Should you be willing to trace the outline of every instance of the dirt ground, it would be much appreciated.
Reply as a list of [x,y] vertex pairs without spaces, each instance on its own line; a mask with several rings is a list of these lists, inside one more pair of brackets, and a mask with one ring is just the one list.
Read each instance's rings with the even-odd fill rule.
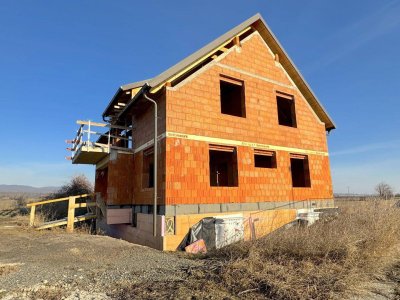
[[84,234],[66,234],[62,230],[37,232],[26,227],[26,218],[3,215],[0,220],[0,299],[110,299],[109,295],[117,293],[118,288],[128,282],[133,283],[160,281],[166,282],[179,280],[183,271],[196,265],[198,262],[180,257],[173,253],[166,253],[105,236],[100,236]]
[[[221,270],[225,267],[220,261],[213,259],[191,259],[181,253],[167,253],[104,236],[90,235],[83,231],[79,233],[67,234],[63,229],[39,232],[28,228],[27,224],[28,218],[11,211],[0,211],[0,300],[25,300],[32,299],[55,300],[64,299],[68,300],[139,299],[267,299],[261,293],[251,293],[259,289],[246,288],[239,292],[226,286]],[[370,282],[366,282],[346,297],[342,295],[339,299],[366,299],[371,300],[400,299],[400,261],[386,273],[379,274]]]

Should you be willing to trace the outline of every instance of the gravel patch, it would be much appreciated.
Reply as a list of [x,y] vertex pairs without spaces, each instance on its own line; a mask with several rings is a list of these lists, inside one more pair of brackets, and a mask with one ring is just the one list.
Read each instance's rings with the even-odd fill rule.
[[[22,226],[17,226],[9,219],[0,218],[0,239],[5,242],[0,243],[0,299],[30,299],[41,298],[40,293],[44,294],[46,299],[53,299],[51,295],[56,294],[56,299],[109,299],[107,294],[112,294],[114,288],[127,283],[137,284],[142,282],[177,281],[183,276],[182,270],[199,265],[199,262],[187,259],[174,253],[163,252],[109,237],[84,234],[67,234],[59,230],[55,231],[35,231]],[[1,266],[7,267],[7,271],[1,272]]]

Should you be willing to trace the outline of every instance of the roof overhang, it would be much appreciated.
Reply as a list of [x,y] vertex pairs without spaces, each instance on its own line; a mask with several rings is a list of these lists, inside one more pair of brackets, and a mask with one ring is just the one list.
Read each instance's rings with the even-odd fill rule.
[[[131,92],[135,89],[140,88],[147,82],[150,80],[142,80],[144,81],[140,81],[123,85],[119,87],[113,97],[104,111],[102,115],[104,119],[110,112],[114,106],[115,105],[117,105],[118,101],[124,94],[124,93]],[[133,95],[131,95],[131,98],[133,98]]]

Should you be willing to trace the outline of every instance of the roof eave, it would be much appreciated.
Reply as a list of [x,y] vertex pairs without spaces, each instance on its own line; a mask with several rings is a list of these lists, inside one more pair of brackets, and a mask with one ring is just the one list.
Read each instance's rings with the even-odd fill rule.
[[145,82],[143,86],[140,89],[134,96],[127,104],[123,110],[118,114],[117,119],[119,119],[131,108],[134,103],[136,103],[143,93],[145,91],[149,89],[149,86],[147,82]]
[[120,86],[110,101],[108,105],[104,111],[102,115],[103,119],[105,118],[108,111],[112,106],[115,100],[117,99],[121,92],[124,92],[142,86],[147,82],[150,80],[142,80],[144,81],[140,81],[127,84]]
[[102,114],[102,118],[104,119],[105,118],[108,111],[111,107],[118,96],[121,92],[123,92],[122,88],[120,86],[110,101],[106,108]]

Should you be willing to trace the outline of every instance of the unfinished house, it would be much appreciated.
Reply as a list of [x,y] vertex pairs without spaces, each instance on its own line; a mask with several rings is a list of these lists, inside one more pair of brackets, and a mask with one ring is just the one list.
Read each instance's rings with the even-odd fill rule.
[[202,236],[215,246],[220,246],[236,240],[254,238],[268,233],[303,216],[308,218],[334,206],[326,133],[335,128],[335,124],[261,16],[257,14],[154,78],[121,86],[103,112],[103,122],[78,121],[80,126],[72,148],[72,163],[77,164],[93,164],[96,169],[95,190],[98,207],[97,226],[110,235],[162,250],[175,250],[191,242],[189,232],[194,235],[202,225],[212,224],[215,237]]

